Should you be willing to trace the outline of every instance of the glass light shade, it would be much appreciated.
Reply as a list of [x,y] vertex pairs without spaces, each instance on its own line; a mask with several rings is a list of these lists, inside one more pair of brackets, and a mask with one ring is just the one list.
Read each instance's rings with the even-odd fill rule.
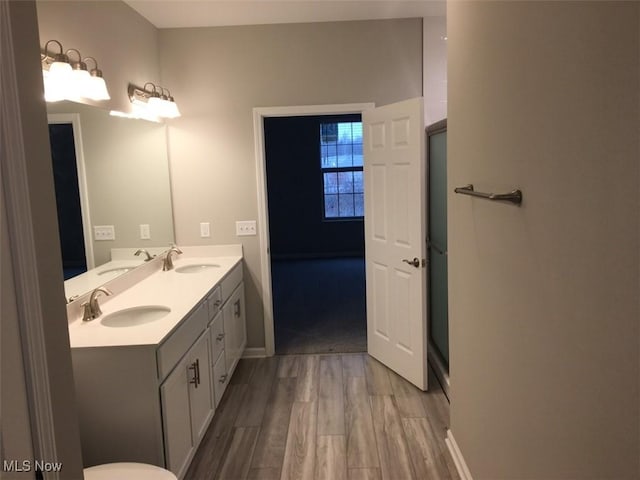
[[165,108],[164,105],[164,101],[159,97],[150,97],[147,103],[149,109],[152,114],[159,117],[164,117]]
[[79,97],[90,98],[90,88],[89,84],[91,78],[89,72],[85,70],[73,70],[70,79],[70,87],[69,91],[70,95],[70,98],[77,98]]
[[56,62],[62,65],[67,65],[69,69],[63,68],[54,69],[54,72],[43,70],[44,95],[47,102],[55,102],[63,100],[67,97],[69,83],[68,80],[70,71],[70,66],[60,62]]
[[108,92],[105,81],[102,77],[95,76],[91,76],[89,80],[89,92],[90,96],[88,98],[95,100],[108,100],[111,98]]
[[176,118],[181,116],[181,114],[178,108],[176,103],[173,101],[167,101],[166,117],[169,118]]
[[72,68],[70,64],[65,62],[53,62],[49,68],[49,78],[59,78],[63,77],[67,78],[72,72]]
[[159,116],[152,113],[150,108],[148,108],[148,104],[143,104],[134,103],[132,106],[132,118],[138,118],[160,123],[159,122],[161,121]]

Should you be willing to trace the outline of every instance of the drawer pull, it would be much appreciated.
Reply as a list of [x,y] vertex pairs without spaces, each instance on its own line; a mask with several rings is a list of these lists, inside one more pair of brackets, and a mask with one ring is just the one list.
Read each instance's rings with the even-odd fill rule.
[[236,317],[240,317],[241,314],[241,310],[240,299],[239,299],[234,302],[234,314]]
[[220,383],[223,384],[226,382],[228,376],[229,375],[225,373],[225,374],[222,375],[219,380]]
[[191,364],[188,368],[190,369],[188,370],[193,370],[194,374],[193,379],[190,380],[189,383],[194,385],[195,388],[198,388],[198,385],[201,383],[200,378],[199,359],[195,359],[197,360]]
[[219,307],[221,304],[222,303],[221,300],[219,300],[219,299],[215,301],[214,304],[215,307]]
[[221,333],[217,335],[216,340],[218,341],[222,341],[224,339],[225,335],[224,333]]

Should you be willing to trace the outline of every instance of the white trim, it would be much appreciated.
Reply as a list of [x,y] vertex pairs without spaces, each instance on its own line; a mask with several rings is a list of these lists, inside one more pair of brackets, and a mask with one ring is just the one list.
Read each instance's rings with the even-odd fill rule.
[[266,348],[262,347],[249,347],[245,349],[243,353],[242,358],[248,359],[253,358],[263,358],[268,356],[266,352]]
[[264,319],[265,341],[265,352],[268,357],[275,354],[275,346],[270,256],[266,175],[266,161],[264,147],[264,118],[271,117],[326,115],[361,113],[365,110],[376,107],[374,103],[354,103],[352,104],[294,106],[268,107],[253,108],[254,144],[256,163],[258,214],[258,233],[260,248],[261,278],[262,288],[262,302]]
[[451,430],[448,428],[446,437],[445,442],[450,452],[455,465],[461,480],[473,480],[472,476],[456,441]]
[[68,113],[64,114],[48,114],[48,124],[71,124],[73,130],[75,151],[80,201],[84,240],[86,263],[87,269],[95,268],[95,261],[91,228],[88,188],[86,174],[86,164],[84,159],[80,115],[76,113]]
[[[48,461],[54,461],[58,458],[55,431],[55,426],[48,369],[44,327],[45,317],[40,301],[32,301],[41,297],[36,259],[36,251],[29,190],[20,106],[18,102],[19,95],[9,8],[9,2],[0,2],[0,82],[2,86],[0,93],[0,121],[3,141],[0,147],[1,167],[0,179],[3,183],[7,218],[8,222],[16,292],[16,300],[21,336],[23,340],[24,372],[29,396],[34,448],[34,453],[38,458]],[[56,472],[44,472],[45,479],[57,479],[61,476]]]

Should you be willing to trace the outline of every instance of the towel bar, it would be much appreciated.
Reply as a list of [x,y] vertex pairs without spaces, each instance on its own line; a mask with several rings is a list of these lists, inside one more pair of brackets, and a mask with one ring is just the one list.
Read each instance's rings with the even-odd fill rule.
[[494,201],[505,201],[513,203],[517,205],[521,205],[523,196],[521,190],[517,189],[512,191],[508,193],[499,194],[493,193],[488,193],[478,192],[474,190],[473,184],[469,184],[462,187],[455,188],[455,193],[463,194],[478,197],[483,198]]

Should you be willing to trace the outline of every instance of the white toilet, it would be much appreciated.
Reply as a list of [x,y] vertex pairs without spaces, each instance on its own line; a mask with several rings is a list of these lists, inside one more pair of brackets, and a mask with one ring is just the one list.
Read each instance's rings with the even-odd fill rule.
[[123,463],[111,463],[98,465],[84,469],[84,476],[85,480],[177,480],[177,477],[171,472],[158,466],[140,463],[121,462]]

